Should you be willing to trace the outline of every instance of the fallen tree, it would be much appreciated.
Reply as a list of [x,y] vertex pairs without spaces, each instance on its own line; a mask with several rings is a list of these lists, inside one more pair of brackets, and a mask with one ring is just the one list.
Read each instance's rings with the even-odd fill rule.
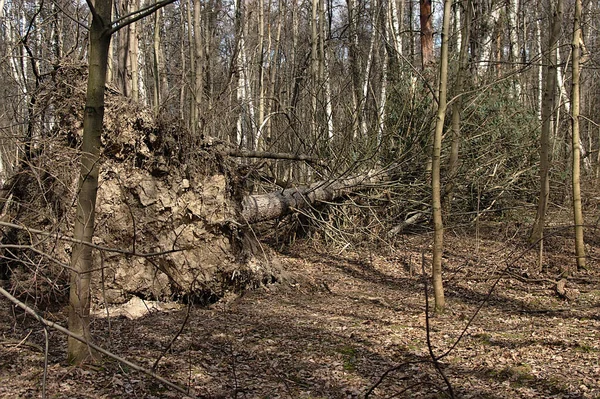
[[[245,194],[246,165],[237,164],[232,157],[245,156],[318,162],[310,157],[286,154],[232,151],[222,142],[199,141],[174,121],[156,121],[151,112],[109,92],[103,133],[98,198],[96,209],[97,222],[93,243],[94,280],[103,282],[94,286],[93,295],[96,303],[124,303],[134,295],[147,299],[187,298],[194,301],[211,302],[228,292],[254,287],[281,277],[281,269],[269,256],[268,249],[261,249],[248,224],[270,220],[371,187],[387,178],[386,172],[376,170],[319,182],[305,187],[289,188],[259,195]],[[8,279],[14,292],[50,298],[68,286],[65,272],[75,243],[71,232],[74,221],[78,179],[76,166],[80,155],[83,91],[78,89],[85,77],[77,70],[61,70],[50,87],[46,88],[37,107],[53,108],[57,122],[51,130],[39,135],[44,141],[35,157],[17,169],[0,190],[0,279]]]
[[309,208],[319,202],[329,202],[345,195],[366,189],[379,182],[383,181],[387,176],[383,170],[373,170],[352,177],[316,182],[309,186],[284,189],[265,194],[245,196],[241,203],[243,220],[250,224],[275,219],[286,215],[294,211]]

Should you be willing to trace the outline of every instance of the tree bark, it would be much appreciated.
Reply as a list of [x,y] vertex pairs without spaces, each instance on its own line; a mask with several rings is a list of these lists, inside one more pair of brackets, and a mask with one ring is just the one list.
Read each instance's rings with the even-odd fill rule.
[[385,180],[386,174],[382,171],[371,171],[366,173],[343,179],[317,182],[309,186],[288,189],[264,194],[247,196],[243,199],[241,215],[244,221],[251,223],[261,222],[278,218],[299,210],[309,208],[319,202],[327,202],[352,193],[367,189],[372,185]]
[[579,118],[580,112],[580,66],[581,44],[582,37],[581,28],[582,0],[575,0],[575,6],[574,25],[572,47],[572,96],[571,100],[572,130],[572,184],[573,206],[575,230],[575,247],[578,269],[586,269],[586,261],[584,241],[583,220],[581,201],[580,180],[580,165],[581,161],[580,146]]
[[457,176],[459,167],[459,154],[461,139],[461,115],[463,104],[462,93],[465,89],[466,74],[469,62],[468,55],[468,44],[470,40],[470,31],[472,19],[472,0],[467,0],[464,15],[464,20],[461,25],[460,34],[461,39],[460,43],[459,58],[459,63],[456,80],[455,91],[457,95],[462,97],[455,98],[451,108],[452,112],[451,121],[452,140],[449,160],[448,165],[448,175],[445,198],[446,212],[450,213],[454,192],[455,184],[454,182]]
[[433,57],[433,37],[432,14],[432,0],[420,0],[420,17],[421,39],[421,51],[422,69],[425,70],[434,62]]
[[562,15],[563,11],[562,0],[558,0],[555,7],[553,18],[550,27],[549,45],[547,53],[548,57],[548,64],[542,100],[541,111],[542,125],[541,130],[539,155],[540,153],[540,192],[536,217],[530,238],[532,243],[542,239],[546,215],[550,189],[549,180],[550,158],[550,139],[552,128],[552,116],[554,115],[557,80],[557,46],[561,31]]
[[[80,176],[74,234],[75,239],[91,243],[94,230],[95,208],[98,187],[99,159],[104,111],[104,97],[109,49],[111,36],[109,32],[113,0],[97,0],[89,34],[90,47],[89,52],[89,71],[86,100]],[[92,265],[92,247],[81,244],[75,244],[72,252],[71,265],[73,269],[70,282],[69,331],[91,341],[89,325],[90,299],[90,284]],[[69,337],[67,357],[70,364],[80,364],[93,358],[93,354],[86,344]]]
[[448,57],[449,33],[449,29],[451,14],[451,6],[452,0],[444,0],[444,7],[442,37],[442,43],[440,59],[439,76],[439,101],[433,143],[432,166],[432,201],[434,232],[433,255],[432,274],[436,313],[444,312],[445,304],[444,291],[443,287],[442,272],[443,238],[444,229],[442,217],[440,172],[442,139],[447,103]]

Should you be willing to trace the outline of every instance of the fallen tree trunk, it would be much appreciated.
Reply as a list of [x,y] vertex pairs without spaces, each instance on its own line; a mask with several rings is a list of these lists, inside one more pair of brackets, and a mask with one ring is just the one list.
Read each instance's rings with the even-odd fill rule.
[[317,182],[308,186],[286,189],[265,194],[246,196],[242,201],[242,218],[249,223],[255,223],[275,219],[298,210],[309,208],[319,202],[331,201],[342,196],[361,191],[370,187],[374,184],[383,181],[387,176],[386,172],[373,170],[366,173],[347,178]]

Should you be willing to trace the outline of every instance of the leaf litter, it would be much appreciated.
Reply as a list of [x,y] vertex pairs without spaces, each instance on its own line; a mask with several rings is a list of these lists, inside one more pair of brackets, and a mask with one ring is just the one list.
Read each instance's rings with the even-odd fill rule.
[[[194,306],[153,312],[134,320],[124,317],[94,318],[93,327],[96,343],[149,369],[160,356],[156,372],[202,398],[363,398],[368,391],[370,398],[448,398],[445,383],[431,361],[426,336],[424,280],[420,273],[423,250],[428,273],[428,236],[399,237],[394,249],[371,251],[367,248],[334,251],[300,240],[276,256],[291,276],[286,282],[277,282],[241,295],[228,295],[209,307]],[[522,256],[515,255],[527,249],[518,242],[447,234],[444,267],[448,311],[439,316],[429,315],[432,350],[438,357],[454,347],[438,362],[458,398],[600,398],[600,278],[597,247],[590,245],[590,272],[574,273],[566,287],[579,290],[577,298],[568,300],[557,295],[554,283],[566,262],[571,262],[568,236],[562,244],[548,248],[544,275],[535,272],[535,249]],[[174,398],[182,396],[144,375],[109,360],[95,366],[72,368],[65,363],[66,338],[51,330],[46,389],[50,398]],[[0,398],[41,397],[44,356],[44,333],[38,322],[16,311],[3,299],[0,329]],[[63,323],[67,314],[59,309],[44,316]],[[453,347],[478,307],[482,307],[458,343]],[[170,344],[187,318],[183,332]],[[487,295],[497,278],[501,278],[491,294]]]

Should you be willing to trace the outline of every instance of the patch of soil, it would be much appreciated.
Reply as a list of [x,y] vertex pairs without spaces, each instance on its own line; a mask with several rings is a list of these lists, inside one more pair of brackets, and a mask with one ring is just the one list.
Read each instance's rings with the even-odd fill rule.
[[[202,398],[363,398],[368,391],[371,398],[445,398],[449,388],[432,363],[427,342],[424,291],[424,280],[420,274],[423,250],[427,272],[430,236],[401,236],[394,250],[372,252],[313,247],[310,242],[298,243],[277,256],[294,283],[268,285],[240,296],[230,294],[208,308],[195,306],[168,312],[154,312],[133,321],[125,318],[95,319],[93,327],[96,342],[113,352],[150,369],[160,356],[156,372]],[[439,365],[457,398],[600,398],[600,278],[597,247],[590,247],[590,273],[575,274],[566,285],[581,292],[573,302],[562,299],[555,292],[554,276],[561,272],[551,266],[542,274],[535,273],[535,250],[518,255],[527,248],[518,242],[504,243],[501,233],[482,239],[447,234],[444,264],[448,310],[442,315],[429,318],[432,351],[440,357]],[[48,374],[46,386],[48,397],[73,398],[159,398],[182,397],[151,378],[108,360],[94,368],[70,368],[64,364],[66,338],[51,330]],[[3,300],[0,318],[0,397],[13,398],[40,397],[44,357],[44,334],[38,323],[14,310]],[[562,252],[548,252],[549,265],[555,257],[565,256],[573,262],[563,246],[553,245]],[[458,344],[454,346],[473,314],[481,308]],[[59,312],[45,316],[63,322],[66,316]],[[185,322],[182,333],[170,344]]]

